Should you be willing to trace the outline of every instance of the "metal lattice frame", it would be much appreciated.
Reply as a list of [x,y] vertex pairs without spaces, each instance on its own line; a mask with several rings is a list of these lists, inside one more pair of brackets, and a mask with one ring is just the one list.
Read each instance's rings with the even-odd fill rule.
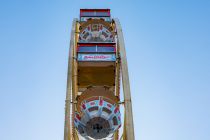
[[[117,59],[118,57],[116,68],[116,96],[119,96],[120,90],[120,78],[122,75],[122,82],[124,98],[124,120],[123,133],[121,138],[119,139],[127,140],[135,140],[134,133],[133,119],[132,108],[131,98],[130,87],[128,71],[127,61],[125,47],[123,35],[122,30],[120,23],[118,19],[114,19],[113,27],[116,28],[117,42],[116,42],[118,47],[117,52]],[[75,110],[76,99],[78,89],[77,84],[77,71],[76,50],[76,45],[78,41],[78,38],[79,24],[77,19],[74,19],[73,21],[71,33],[71,37],[69,54],[68,65],[67,89],[66,96],[65,113],[64,134],[64,140],[79,140],[78,135],[75,129],[73,121]],[[114,140],[118,140],[119,138],[119,131],[117,131],[114,136]]]

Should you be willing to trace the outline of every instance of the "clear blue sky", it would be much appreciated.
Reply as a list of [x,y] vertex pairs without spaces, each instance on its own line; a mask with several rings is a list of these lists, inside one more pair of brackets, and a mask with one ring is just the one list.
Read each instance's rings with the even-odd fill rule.
[[112,16],[120,19],[123,29],[125,39],[129,68],[132,95],[133,99],[133,106],[136,140],[210,140],[210,1],[206,0],[138,0],[134,1],[130,0],[48,0],[1,0],[0,5],[0,140],[63,140],[64,104],[66,88],[67,63],[71,26],[73,18],[78,17],[80,8],[110,8],[112,11]]

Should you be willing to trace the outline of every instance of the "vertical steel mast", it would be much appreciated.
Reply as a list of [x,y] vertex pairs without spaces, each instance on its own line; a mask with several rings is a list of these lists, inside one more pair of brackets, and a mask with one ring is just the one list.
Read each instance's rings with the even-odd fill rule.
[[[64,140],[78,140],[82,137],[85,139],[102,139],[107,138],[116,140],[120,139],[127,140],[135,140],[134,133],[132,107],[131,96],[129,79],[127,61],[124,40],[121,26],[118,19],[112,19],[110,15],[110,9],[80,9],[80,19],[74,19],[72,25],[70,45],[68,65],[67,90],[66,95],[65,113],[64,134]],[[124,119],[121,123],[121,115],[119,107],[120,105],[124,105]],[[123,95],[124,99],[120,99],[120,85],[122,79]],[[122,134],[119,131],[120,127],[123,127]]]

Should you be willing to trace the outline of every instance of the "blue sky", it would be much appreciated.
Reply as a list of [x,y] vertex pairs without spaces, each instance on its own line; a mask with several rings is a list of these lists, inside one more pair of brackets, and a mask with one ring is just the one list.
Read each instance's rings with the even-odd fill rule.
[[70,35],[71,26],[73,18],[78,17],[80,8],[110,8],[112,11],[112,16],[120,19],[123,29],[125,40],[128,60],[133,106],[135,130],[136,140],[210,140],[210,25],[210,1],[206,0],[126,0],[53,0],[49,1],[43,0],[30,1],[22,0],[2,0],[0,3],[0,100],[0,139],[3,140],[59,140],[63,139],[64,109],[64,105],[66,86],[67,63]]

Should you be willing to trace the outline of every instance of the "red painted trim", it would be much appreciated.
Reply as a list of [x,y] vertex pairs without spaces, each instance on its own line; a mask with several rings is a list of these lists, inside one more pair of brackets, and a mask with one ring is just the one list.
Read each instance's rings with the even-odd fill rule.
[[100,46],[115,46],[117,44],[115,43],[78,43],[78,47],[81,46],[97,46],[95,45]]
[[100,47],[105,47],[103,46],[108,47],[116,47],[113,45],[81,45],[83,46],[79,46],[76,48],[83,47],[97,47],[95,46]]
[[110,14],[110,9],[80,9],[80,12],[109,12]]
[[109,12],[109,16],[111,16],[110,10],[109,8],[108,14]]
[[[110,17],[111,16],[110,11],[110,9],[80,9],[80,17],[83,17],[83,13],[88,12],[107,12],[108,14],[107,18],[108,17]],[[100,16],[92,16],[95,17],[102,17]]]
[[113,105],[107,104],[107,105],[110,109],[112,106]]
[[103,105],[103,101],[104,100],[100,99],[99,104],[101,107]]
[[82,104],[82,108],[85,110],[86,109],[86,105],[84,104]]
[[117,106],[114,111],[115,115],[119,110],[119,108]]

